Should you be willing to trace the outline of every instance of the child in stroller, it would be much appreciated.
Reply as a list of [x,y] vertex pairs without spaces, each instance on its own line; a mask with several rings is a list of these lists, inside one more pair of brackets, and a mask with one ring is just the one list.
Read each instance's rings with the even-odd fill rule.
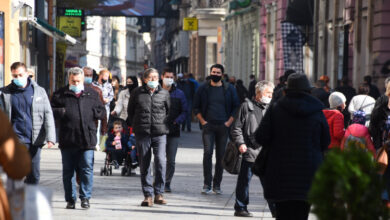
[[124,159],[124,166],[121,171],[122,176],[131,174],[131,168],[136,168],[137,164],[138,165],[136,157],[136,148],[132,149],[132,145],[131,139],[126,131],[123,127],[124,121],[119,120],[115,120],[112,125],[112,130],[111,128],[106,141],[106,153],[105,166],[101,168],[101,175],[106,174],[104,175],[112,174],[112,165],[115,169],[119,169],[119,165],[121,165]]

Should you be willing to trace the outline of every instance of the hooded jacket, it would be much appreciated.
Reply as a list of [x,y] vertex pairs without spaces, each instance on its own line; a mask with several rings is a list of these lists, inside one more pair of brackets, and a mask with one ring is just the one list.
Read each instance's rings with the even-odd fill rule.
[[328,148],[339,147],[340,147],[341,143],[342,138],[343,139],[345,131],[344,128],[344,115],[338,110],[325,109],[323,112],[327,120],[329,127],[331,142]]
[[343,149],[345,148],[346,141],[350,135],[354,136],[355,137],[364,139],[366,145],[366,149],[370,151],[373,155],[376,155],[376,151],[373,144],[372,140],[367,127],[363,125],[354,123],[355,124],[352,124],[346,129],[345,134],[340,145],[342,150]]
[[387,106],[388,106],[389,97],[385,95],[382,95],[382,96],[378,98],[375,104],[375,106],[372,112],[371,117],[369,128],[369,131],[372,137],[375,148],[378,149],[383,146],[383,136],[384,126],[388,116],[390,116],[390,111]]
[[299,200],[307,201],[307,194],[310,189],[312,180],[317,169],[323,160],[323,154],[330,142],[329,128],[325,117],[322,111],[323,105],[319,100],[309,94],[289,92],[269,107],[256,133],[256,140],[263,148],[268,150],[265,165],[265,174],[263,183],[265,198],[272,201]]

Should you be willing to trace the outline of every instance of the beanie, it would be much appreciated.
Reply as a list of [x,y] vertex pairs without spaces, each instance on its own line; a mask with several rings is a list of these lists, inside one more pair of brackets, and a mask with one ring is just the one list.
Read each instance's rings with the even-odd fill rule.
[[308,79],[306,75],[304,74],[294,73],[290,75],[289,74],[287,81],[287,85],[286,90],[289,91],[308,91],[308,93],[311,89],[312,88]]
[[330,94],[329,99],[330,108],[336,108],[340,106],[346,102],[346,98],[342,93],[338,92],[334,92]]

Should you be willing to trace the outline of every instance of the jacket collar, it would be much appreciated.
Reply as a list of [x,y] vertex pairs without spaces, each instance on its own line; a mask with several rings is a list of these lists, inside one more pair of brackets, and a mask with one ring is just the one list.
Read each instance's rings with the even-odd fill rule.
[[[142,85],[142,87],[141,91],[144,93],[149,93],[150,92],[149,89],[148,89],[146,84]],[[162,89],[161,85],[158,85],[158,86],[154,92],[154,94],[156,94]]]

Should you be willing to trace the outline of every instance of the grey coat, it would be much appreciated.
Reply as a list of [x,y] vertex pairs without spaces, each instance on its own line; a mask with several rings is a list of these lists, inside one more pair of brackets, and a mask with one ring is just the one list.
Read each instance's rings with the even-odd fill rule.
[[255,133],[261,122],[263,115],[268,107],[268,105],[262,104],[257,105],[248,99],[245,99],[245,102],[242,103],[238,111],[234,121],[231,128],[231,133],[232,139],[238,147],[243,144],[247,144],[247,151],[243,155],[243,159],[249,162],[254,162],[259,153],[261,149],[261,145],[256,142],[255,137]]
[[[44,145],[48,141],[56,144],[56,139],[55,124],[51,106],[47,95],[45,90],[36,83],[35,81],[31,80],[32,86],[34,90],[34,94],[32,108],[32,123],[33,127],[32,136],[32,145]],[[4,111],[11,122],[11,114],[12,110],[11,99],[11,93],[9,87],[10,85],[5,87],[0,90],[0,108]]]

